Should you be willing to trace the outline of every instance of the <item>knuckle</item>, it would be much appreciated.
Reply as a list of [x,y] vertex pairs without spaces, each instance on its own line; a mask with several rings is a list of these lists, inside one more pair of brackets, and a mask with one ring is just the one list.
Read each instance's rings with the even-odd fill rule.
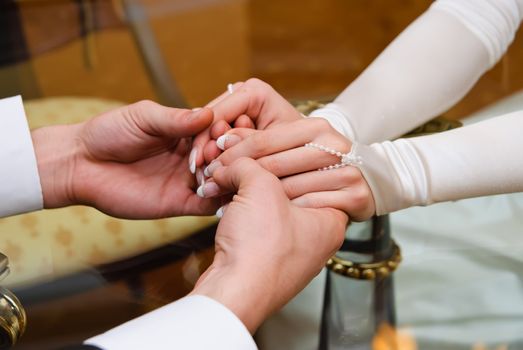
[[351,190],[351,197],[350,202],[352,206],[356,211],[360,211],[366,209],[372,197],[371,191],[368,187],[361,184]]
[[317,197],[313,196],[304,196],[304,198],[303,203],[304,203],[306,207],[312,208],[316,208],[321,207],[321,202]]
[[250,78],[244,83],[247,85],[251,87],[258,88],[262,88],[262,89],[266,88],[270,88],[270,85],[262,80],[258,78]]
[[246,81],[246,82],[242,87],[242,88],[249,89],[249,91],[254,91],[256,95],[263,97],[264,97],[270,94],[273,90],[272,86],[265,82],[257,78],[251,78]]
[[159,105],[155,102],[150,100],[142,100],[137,102],[133,105],[135,106],[141,110],[145,110],[147,109],[154,108]]
[[348,166],[341,169],[344,171],[339,172],[341,179],[340,178],[341,183],[345,186],[351,186],[361,178],[361,174],[359,170],[357,168],[350,166]]
[[267,137],[261,133],[254,133],[249,139],[249,140],[251,147],[252,153],[252,157],[253,157],[257,158],[265,153],[269,146],[269,143]]
[[330,124],[326,119],[322,118],[311,118],[305,120],[310,121],[310,123],[313,128],[313,129],[323,131],[328,131],[332,129],[331,125]]
[[344,153],[346,153],[350,151],[351,147],[347,140],[336,137],[337,138],[332,138],[330,142],[335,150],[338,150]]
[[297,197],[299,192],[299,185],[294,181],[283,179],[281,182],[284,191],[290,199],[293,199]]
[[255,161],[250,158],[246,157],[240,157],[232,163],[232,166],[238,168],[242,169],[247,167],[251,167]]

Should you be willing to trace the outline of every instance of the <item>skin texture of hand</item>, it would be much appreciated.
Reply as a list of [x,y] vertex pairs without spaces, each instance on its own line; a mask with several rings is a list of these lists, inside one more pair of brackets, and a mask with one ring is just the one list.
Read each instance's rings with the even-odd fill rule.
[[[243,83],[235,83],[232,94],[223,94],[208,105],[214,112],[214,123],[213,127],[214,133],[221,133],[221,136],[229,128],[229,124],[235,127],[250,128],[255,127],[256,129],[263,130],[280,124],[301,119],[304,117],[286,100],[280,95],[268,84],[258,79],[253,78]],[[195,163],[196,167],[203,167],[205,163],[209,163],[221,152],[211,137],[211,129],[209,128],[195,138],[193,145],[193,150],[196,154],[195,159]]]
[[[353,166],[348,166],[332,170],[318,171],[318,169],[341,163],[340,157],[315,148],[303,147],[307,143],[316,143],[347,154],[352,148],[352,143],[332,128],[326,120],[319,118],[308,118],[292,122],[263,131],[239,128],[228,131],[226,135],[235,137],[228,137],[233,143],[225,143],[225,151],[207,168],[206,173],[212,176],[216,166],[232,164],[236,160],[242,157],[255,158],[261,166],[281,179],[284,190],[293,203],[302,207],[318,208],[325,207],[335,208],[346,212],[353,221],[362,221],[368,219],[375,213],[375,204],[370,188],[359,169]],[[206,197],[212,197],[225,194],[223,190],[218,188],[212,181],[207,181],[198,192]]]
[[217,231],[215,248],[216,252],[213,263],[198,282],[192,294],[206,295],[222,303],[235,313],[244,323],[252,334],[265,318],[280,308],[307,285],[311,279],[319,273],[326,262],[335,252],[343,241],[347,221],[347,217],[343,212],[329,208],[310,209],[296,206],[288,199],[278,178],[263,169],[255,160],[241,157],[229,166],[217,169],[214,174],[214,178],[221,188],[236,193],[231,203],[227,205]]
[[206,129],[213,120],[212,110],[206,108],[195,112],[165,107],[149,101],[143,101],[102,114],[81,124],[44,127],[33,131],[32,135],[44,197],[44,207],[53,208],[76,204],[92,206],[112,216],[124,218],[144,219],[193,214],[205,215],[214,213],[219,206],[219,200],[203,200],[194,194],[195,180],[188,168],[188,153],[190,146],[190,137]]

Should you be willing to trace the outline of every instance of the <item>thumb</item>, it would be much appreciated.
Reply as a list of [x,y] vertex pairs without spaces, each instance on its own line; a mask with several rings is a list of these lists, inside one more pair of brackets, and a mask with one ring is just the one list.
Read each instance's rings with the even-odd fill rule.
[[174,138],[187,137],[196,135],[211,125],[213,118],[213,114],[212,110],[208,108],[204,108],[197,110],[189,110],[166,107],[150,101],[143,101],[132,105],[128,106],[128,112],[131,118],[142,131],[150,135]]
[[213,180],[219,185],[222,190],[227,190],[231,192],[239,192],[243,189],[256,187],[261,189],[260,195],[264,195],[268,192],[277,191],[284,192],[279,180],[273,175],[261,167],[255,160],[248,158],[239,158],[229,166],[217,168],[213,173]]

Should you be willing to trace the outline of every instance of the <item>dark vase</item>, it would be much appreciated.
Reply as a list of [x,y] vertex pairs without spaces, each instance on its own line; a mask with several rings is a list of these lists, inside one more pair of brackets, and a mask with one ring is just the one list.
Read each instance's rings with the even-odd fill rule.
[[355,223],[350,226],[343,245],[334,258],[329,260],[324,301],[319,348],[323,350],[350,349],[356,350],[371,349],[374,337],[380,327],[387,326],[395,327],[394,293],[393,288],[393,272],[401,260],[401,255],[398,247],[390,237],[389,216],[379,216],[362,223]]

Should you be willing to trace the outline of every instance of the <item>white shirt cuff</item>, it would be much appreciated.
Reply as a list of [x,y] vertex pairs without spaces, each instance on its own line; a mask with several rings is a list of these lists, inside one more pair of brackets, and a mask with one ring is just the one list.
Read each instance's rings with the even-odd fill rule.
[[105,350],[119,350],[148,349],[155,350],[190,349],[241,350],[257,349],[254,340],[246,328],[233,312],[218,302],[205,296],[193,295],[181,299],[128,322],[105,333],[87,340],[85,344],[99,347]]
[[2,166],[0,172],[0,217],[8,216],[43,209],[43,197],[34,149],[21,98],[17,96],[0,100],[0,138],[1,142],[0,155],[0,162]]

